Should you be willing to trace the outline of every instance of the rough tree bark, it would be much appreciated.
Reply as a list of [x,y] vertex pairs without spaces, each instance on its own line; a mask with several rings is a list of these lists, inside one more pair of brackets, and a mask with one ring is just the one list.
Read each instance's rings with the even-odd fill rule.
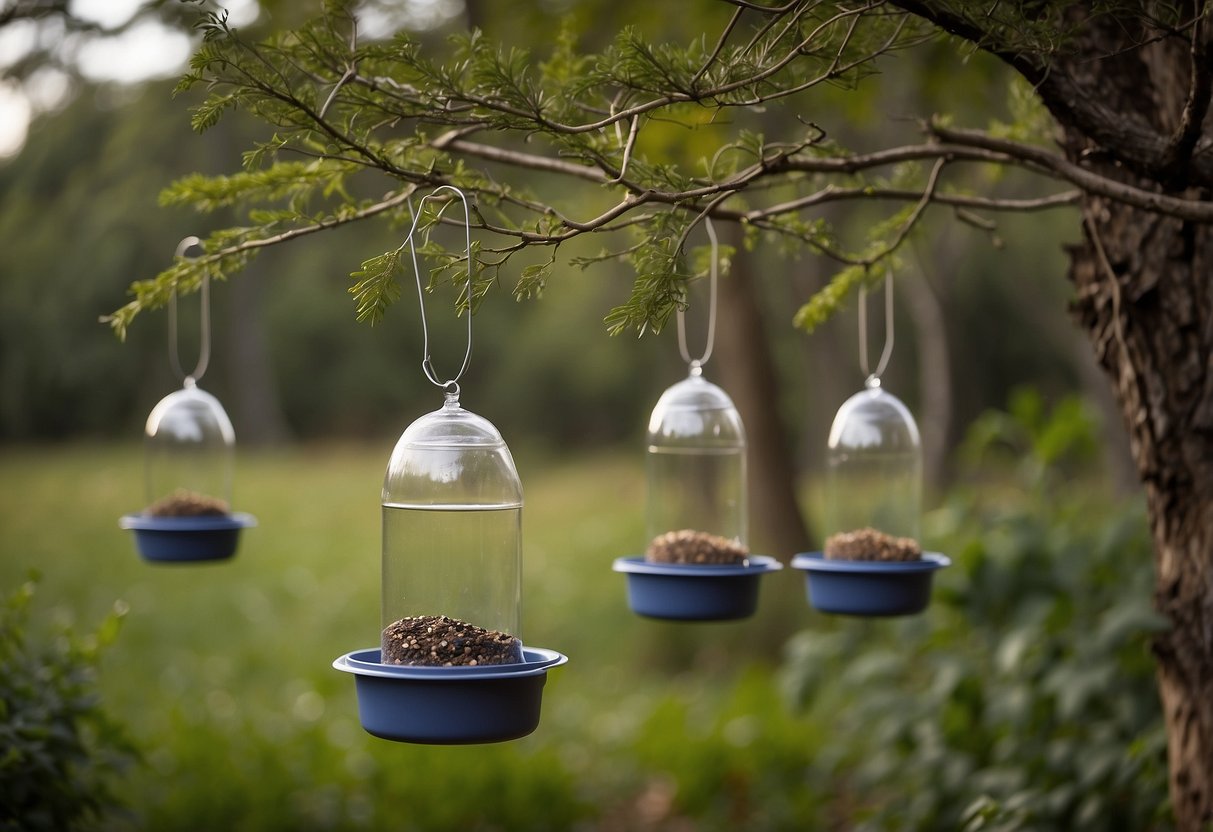
[[[1070,278],[1078,291],[1073,311],[1111,380],[1129,434],[1132,453],[1144,488],[1155,553],[1156,605],[1171,626],[1154,644],[1160,693],[1168,735],[1170,791],[1179,830],[1195,832],[1213,823],[1213,279],[1213,229],[1088,194],[1083,203],[1085,239],[1071,251]],[[1148,27],[1144,19],[1091,15],[1088,3],[1069,6],[1072,40],[1046,60],[1005,50],[997,54],[1032,81],[1062,130],[1061,144],[1069,160],[1105,177],[1146,190],[1205,201],[1213,187],[1213,160],[1204,138],[1213,80],[1207,3],[1180,4],[1190,24],[1173,32]],[[959,36],[988,47],[995,43],[972,22],[940,9],[944,4],[900,2]]]
[[1074,311],[1114,384],[1145,493],[1155,551],[1156,605],[1172,626],[1155,640],[1159,687],[1168,733],[1171,794],[1180,830],[1199,830],[1213,820],[1213,564],[1210,559],[1213,523],[1213,397],[1209,359],[1213,338],[1213,303],[1208,276],[1213,268],[1213,230],[1091,199],[1086,208],[1091,221],[1086,244],[1074,251],[1070,276],[1079,292]]
[[[1074,311],[1110,377],[1121,406],[1146,498],[1155,551],[1156,605],[1172,626],[1154,642],[1160,693],[1167,727],[1171,798],[1180,830],[1205,829],[1213,817],[1213,448],[1213,230],[1089,196],[1084,203],[1086,241],[1072,252],[1071,278],[1079,294]],[[1078,52],[1117,55],[1098,62],[1069,59],[1056,62],[1071,84],[1122,113],[1138,113],[1165,135],[1179,136],[1190,89],[1208,99],[1191,83],[1193,55],[1199,62],[1203,46],[1191,51],[1180,39],[1168,39],[1125,52],[1126,28],[1107,19],[1084,24]],[[1104,175],[1153,190],[1183,191],[1186,198],[1209,199],[1208,183],[1184,168],[1181,155],[1156,165],[1133,165],[1149,175],[1129,174],[1130,160],[1114,144],[1116,124],[1095,125],[1074,116],[1070,99],[1055,100],[1047,85],[1041,92],[1064,129],[1064,147],[1071,161],[1081,160]],[[1198,25],[1197,40],[1206,37]]]

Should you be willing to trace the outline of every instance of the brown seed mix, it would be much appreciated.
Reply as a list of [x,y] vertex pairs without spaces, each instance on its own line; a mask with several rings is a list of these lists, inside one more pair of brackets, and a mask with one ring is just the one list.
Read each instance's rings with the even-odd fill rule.
[[177,489],[173,493],[154,502],[143,511],[146,516],[171,517],[221,516],[229,514],[229,506],[225,501],[203,494],[182,489]]
[[645,554],[645,561],[661,563],[711,565],[748,565],[748,549],[738,542],[724,537],[690,529],[684,529],[661,534],[649,544]]
[[907,537],[895,537],[872,528],[863,528],[854,531],[837,533],[826,540],[824,547],[824,554],[827,559],[867,561],[898,562],[921,560],[922,552],[919,542]]
[[516,663],[523,661],[521,640],[506,633],[488,630],[444,616],[418,616],[404,618],[388,626],[382,633],[381,659],[384,664],[438,666],[472,666]]

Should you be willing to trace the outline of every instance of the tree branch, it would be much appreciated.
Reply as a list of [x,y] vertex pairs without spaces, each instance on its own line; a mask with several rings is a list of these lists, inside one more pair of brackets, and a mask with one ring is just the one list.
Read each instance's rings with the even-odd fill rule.
[[[852,188],[840,188],[830,185],[814,193],[798,199],[764,208],[730,214],[726,212],[716,212],[712,216],[722,219],[735,219],[748,222],[753,222],[763,218],[802,211],[807,208],[830,202],[868,199],[877,200],[914,201],[922,199],[924,193],[912,190],[862,187]],[[994,198],[959,194],[946,194],[934,193],[930,198],[932,202],[955,207],[988,210],[1003,212],[1032,212],[1076,205],[1081,202],[1082,191],[1071,190],[1043,197],[1024,199]]]
[[[344,216],[337,216],[308,225],[292,228],[272,236],[248,240],[204,255],[189,261],[191,266],[199,268],[219,263],[228,258],[286,242],[304,236],[369,218],[393,209],[405,203],[416,189],[414,184],[379,202]],[[169,293],[178,287],[174,286],[163,288],[157,296],[139,292],[136,299],[128,303],[114,313],[100,317],[99,321],[110,325],[120,337],[124,339],[126,329],[135,315],[142,311],[157,308],[167,301]],[[157,281],[167,273],[163,273],[155,280]]]
[[929,127],[932,134],[943,140],[1005,154],[1014,164],[1065,180],[1089,193],[1101,196],[1145,210],[1199,223],[1213,223],[1213,202],[1188,200],[1145,190],[1101,176],[1070,162],[1061,156],[1031,145],[991,136],[981,131],[951,128],[933,122]]
[[466,134],[459,131],[451,131],[435,140],[430,145],[436,149],[453,151],[483,159],[516,167],[559,174],[587,180],[595,183],[604,184],[609,180],[606,174],[600,169],[551,158],[464,140],[460,136]]
[[[1115,106],[1106,92],[1078,80],[1086,74],[1084,64],[1094,57],[1106,62],[1196,25],[1196,18],[1173,28],[1164,28],[1156,21],[1141,15],[1140,22],[1160,30],[1157,37],[1141,38],[1124,48],[1125,19],[1109,12],[1091,13],[1088,4],[1071,4],[1066,11],[1083,17],[1070,26],[1083,43],[1083,48],[1041,55],[996,41],[992,33],[945,4],[928,0],[889,0],[894,5],[911,12],[1003,60],[1032,84],[1043,102],[1058,121],[1079,130],[1103,152],[1114,153],[1117,160],[1131,170],[1163,184],[1174,180],[1175,160],[1182,158],[1187,131],[1198,130],[1202,119],[1195,118],[1199,108],[1207,108],[1210,95],[1206,85],[1209,59],[1203,56],[1204,70],[1193,74],[1193,81],[1203,86],[1194,89],[1192,127],[1182,127],[1175,137],[1163,135],[1144,113]],[[1213,187],[1213,158],[1188,152],[1186,167],[1187,183]],[[1139,77],[1132,69],[1124,77]]]
[[[1015,159],[1009,154],[956,143],[930,143],[905,146],[870,153],[835,157],[788,156],[779,162],[779,170],[826,174],[855,174],[867,170],[905,162],[941,158],[1002,164],[1012,163]],[[465,129],[444,134],[430,144],[436,149],[447,150],[515,167],[565,175],[600,184],[615,183],[599,168],[576,164],[544,156],[468,141],[461,137],[471,132]],[[674,199],[687,198],[690,192],[675,193],[667,192],[662,195]]]
[[891,4],[930,22],[946,32],[978,46],[1008,64],[1035,86],[1045,78],[1047,70],[1044,64],[1025,53],[1001,47],[991,42],[990,33],[979,27],[966,17],[930,0],[888,0]]

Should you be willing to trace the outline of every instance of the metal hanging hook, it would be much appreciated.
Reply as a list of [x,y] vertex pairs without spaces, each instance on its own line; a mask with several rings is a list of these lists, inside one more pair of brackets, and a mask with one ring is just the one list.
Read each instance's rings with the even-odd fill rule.
[[710,262],[710,287],[707,341],[706,348],[700,358],[692,359],[687,343],[685,316],[685,311],[681,308],[676,309],[676,321],[680,353],[684,361],[688,363],[692,375],[701,375],[703,366],[709,361],[714,345],[717,311],[718,257],[718,242],[713,223],[710,217],[704,216],[704,225],[711,243]]
[[[200,292],[200,337],[199,358],[193,371],[188,374],[184,372],[179,353],[177,313],[177,293],[175,285],[170,295],[169,306],[168,336],[170,361],[174,371],[185,387],[193,387],[205,372],[209,363],[210,351],[210,322],[209,273],[204,272],[201,279]],[[180,260],[190,248],[201,245],[201,239],[192,235],[184,238],[179,242],[174,255],[174,260]]]
[[[410,210],[413,214],[413,222],[403,245],[409,248],[413,264],[423,333],[423,352],[422,369],[428,379],[435,385],[442,388],[448,397],[457,398],[460,390],[458,382],[469,366],[472,348],[472,256],[470,234],[470,211],[466,196],[459,188],[449,185],[440,185],[420,200],[415,211],[410,198],[409,202]],[[467,294],[468,301],[467,324],[467,346],[461,367],[454,377],[445,381],[440,378],[434,368],[429,345],[428,325],[426,316],[424,294],[413,236],[421,218],[421,208],[427,200],[434,198],[442,189],[456,193],[463,205],[465,216],[467,279],[464,290]],[[440,220],[449,202],[438,210],[436,222]]]
[[884,279],[885,299],[885,342],[875,373],[869,369],[866,308],[867,290],[862,284],[859,290],[859,340],[861,369],[865,376],[865,386],[869,388],[879,388],[880,379],[886,369],[891,356],[895,340],[893,290],[893,275],[890,271]]

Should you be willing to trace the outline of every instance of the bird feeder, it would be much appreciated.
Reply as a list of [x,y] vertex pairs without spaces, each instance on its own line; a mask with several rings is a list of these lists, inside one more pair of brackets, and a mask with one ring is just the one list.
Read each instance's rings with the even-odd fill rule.
[[[230,511],[234,460],[235,436],[231,422],[218,399],[196,386],[209,360],[209,282],[204,276],[202,287],[202,347],[199,361],[192,373],[184,375],[177,352],[175,292],[169,306],[170,358],[184,386],[161,400],[152,410],[145,425],[145,509],[120,519],[120,526],[134,531],[138,552],[151,562],[193,562],[226,560],[236,552],[241,529],[255,525],[254,517]],[[199,240],[189,236],[178,246],[177,257]]]
[[[467,368],[471,352],[471,320],[468,312],[468,345],[461,371],[451,380],[439,381],[430,358],[419,272],[418,288],[425,341],[423,367],[428,379],[445,391],[442,408],[418,418],[403,432],[389,459],[382,492],[382,594],[379,647],[351,652],[333,662],[337,669],[354,674],[361,722],[369,733],[385,739],[415,743],[452,744],[496,742],[525,736],[537,728],[547,670],[568,660],[554,651],[524,646],[520,634],[522,488],[511,453],[495,425],[460,406],[458,380]],[[410,245],[420,217],[419,213],[404,245]]]
[[691,359],[686,343],[685,318],[681,308],[677,313],[680,350],[689,367],[688,377],[667,389],[659,399],[649,420],[646,459],[647,499],[646,523],[648,544],[644,555],[616,559],[614,569],[627,575],[629,604],[635,613],[651,617],[679,620],[723,620],[749,617],[756,610],[760,575],[782,567],[774,558],[750,554],[747,539],[746,439],[742,419],[728,393],[703,377],[703,367],[710,356],[714,337],[716,290],[716,237],[709,220],[707,226],[712,245],[708,346],[700,359]]
[[[849,398],[838,410],[828,437],[823,551],[797,555],[792,566],[806,571],[809,602],[820,611],[869,616],[913,614],[921,611],[928,603],[933,572],[951,562],[943,554],[923,552],[919,543],[922,494],[922,451],[918,427],[909,409],[896,396],[883,389],[880,379],[892,344],[891,290],[886,282],[888,341],[877,372],[868,374],[863,390]],[[865,344],[865,320],[861,310],[861,344]],[[867,372],[866,350],[861,349],[862,363]]]

